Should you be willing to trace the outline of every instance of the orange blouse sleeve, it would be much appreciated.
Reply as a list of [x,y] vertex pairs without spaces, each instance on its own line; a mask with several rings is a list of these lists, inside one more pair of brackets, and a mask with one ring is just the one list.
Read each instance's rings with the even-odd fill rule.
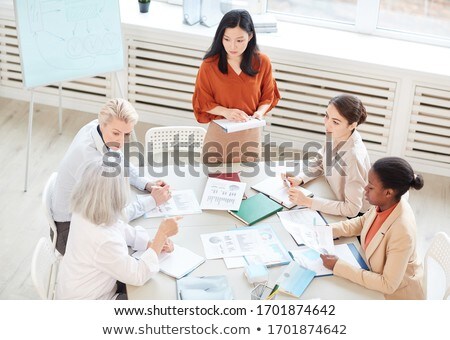
[[261,98],[258,107],[265,104],[270,104],[270,106],[266,113],[275,107],[279,101],[281,97],[274,77],[273,76],[271,63],[269,58],[265,55],[261,53],[260,55],[261,61],[261,70],[263,74],[261,85]]
[[207,111],[211,110],[220,105],[215,102],[213,92],[208,74],[212,74],[211,70],[212,62],[208,60],[209,61],[203,61],[200,67],[197,75],[193,97],[192,102],[193,106],[193,110],[196,118],[199,123],[208,123],[213,120],[223,118],[222,116],[218,116],[208,113]]

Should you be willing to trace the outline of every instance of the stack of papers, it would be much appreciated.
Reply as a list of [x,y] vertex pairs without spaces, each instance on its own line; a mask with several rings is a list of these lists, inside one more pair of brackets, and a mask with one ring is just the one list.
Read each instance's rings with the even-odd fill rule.
[[253,24],[254,22],[255,31],[259,33],[268,33],[277,32],[277,23],[276,19],[273,15],[269,14],[253,14],[252,16]]
[[265,120],[261,120],[250,117],[249,116],[249,120],[245,122],[239,122],[233,121],[226,119],[222,119],[214,120],[213,122],[217,124],[224,129],[225,132],[228,133],[236,132],[255,128],[266,126],[266,122]]

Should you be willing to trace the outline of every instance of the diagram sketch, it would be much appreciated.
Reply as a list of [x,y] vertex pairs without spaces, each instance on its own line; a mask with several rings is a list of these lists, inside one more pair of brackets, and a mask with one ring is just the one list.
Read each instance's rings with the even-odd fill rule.
[[117,0],[15,0],[15,9],[25,87],[34,87],[121,70],[124,65],[119,4]]

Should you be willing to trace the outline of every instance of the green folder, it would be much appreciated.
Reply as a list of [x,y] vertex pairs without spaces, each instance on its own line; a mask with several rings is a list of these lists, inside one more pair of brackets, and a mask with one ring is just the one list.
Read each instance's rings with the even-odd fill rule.
[[243,222],[247,225],[252,225],[282,210],[284,207],[261,193],[257,194],[244,200],[243,200],[238,211],[229,211],[229,213],[237,218]]

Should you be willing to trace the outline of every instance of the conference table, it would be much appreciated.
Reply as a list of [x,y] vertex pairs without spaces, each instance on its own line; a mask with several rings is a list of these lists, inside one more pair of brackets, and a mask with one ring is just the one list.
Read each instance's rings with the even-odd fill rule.
[[[152,167],[150,175],[156,178],[163,178],[174,190],[193,189],[198,202],[201,202],[203,191],[208,178],[208,173],[215,172],[239,172],[241,181],[247,183],[245,192],[248,197],[258,193],[250,187],[260,182],[269,176],[278,176],[282,172],[298,172],[300,166],[292,163],[286,164],[263,162],[250,164],[235,164],[219,167],[209,167],[202,165],[181,167],[173,165],[165,166],[156,169]],[[178,234],[172,237],[173,242],[192,251],[201,256],[205,255],[200,235],[207,233],[226,231],[235,228],[245,227],[245,224],[226,211],[212,210],[203,210],[202,214],[187,215],[181,220]],[[314,278],[299,299],[384,299],[383,294],[363,287],[343,278],[335,276],[324,276]],[[226,275],[235,300],[249,300],[255,284],[250,284],[244,274],[244,268],[228,269],[222,259],[207,260],[189,274],[193,276],[205,276]],[[177,299],[176,286],[176,279],[160,272],[141,287],[127,285],[128,299],[132,300],[141,299],[161,300]],[[263,225],[270,225],[287,250],[293,250],[298,247],[291,235],[285,230],[276,214],[259,222],[254,226]],[[305,187],[317,196],[332,199],[336,198],[323,176],[306,184]],[[133,225],[140,225],[146,229],[152,238],[163,218],[141,218],[129,223]],[[268,286],[273,287],[276,281],[283,271],[285,266],[275,266],[269,268],[269,277]],[[361,249],[358,240],[354,237],[335,240],[335,244],[348,243],[353,243],[361,253]],[[337,222],[347,218],[345,217],[323,214],[328,223]],[[276,299],[292,299],[293,297],[280,293]]]

